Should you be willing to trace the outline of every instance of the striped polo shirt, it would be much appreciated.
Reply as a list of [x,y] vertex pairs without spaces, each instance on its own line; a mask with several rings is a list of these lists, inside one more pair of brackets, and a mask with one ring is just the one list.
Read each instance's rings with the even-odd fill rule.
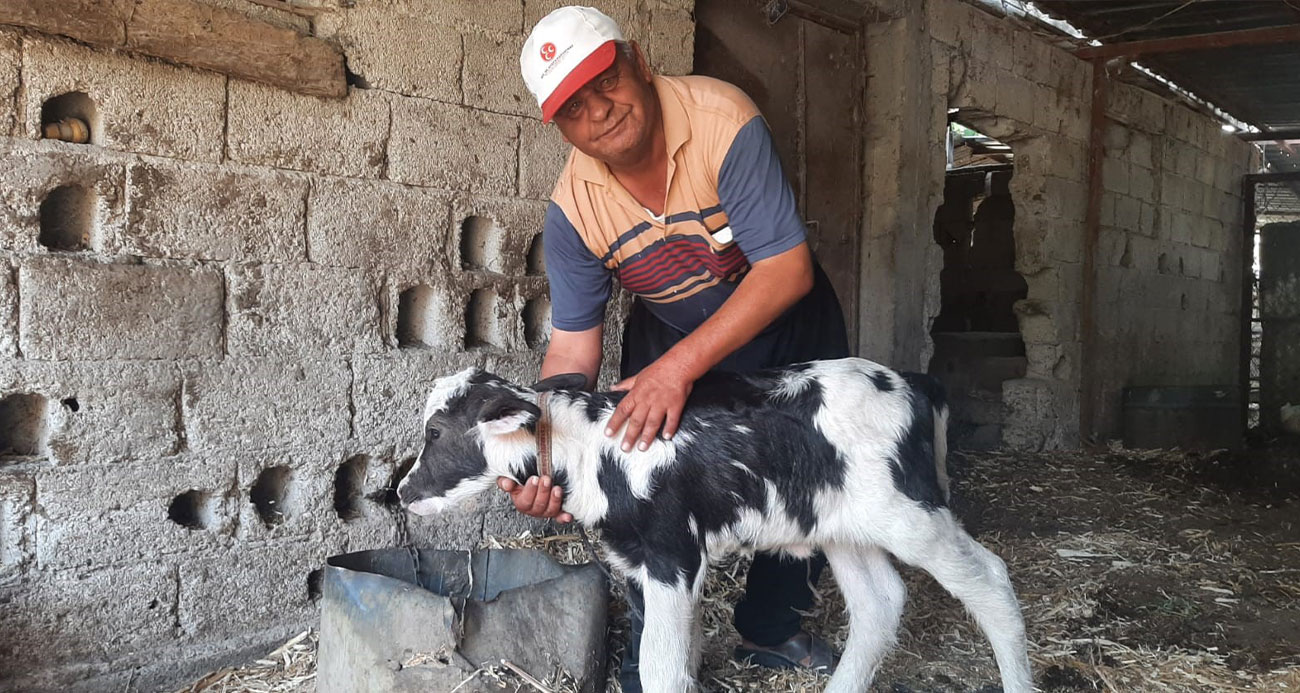
[[625,190],[603,163],[573,149],[553,192],[544,225],[544,249],[552,299],[552,324],[559,330],[582,331],[602,323],[613,277],[642,300],[657,318],[683,332],[690,332],[716,312],[754,263],[795,247],[805,240],[805,232],[770,133],[756,106],[741,90],[725,82],[703,76],[654,77],[654,85],[659,96],[669,156],[667,197],[663,215],[657,218]]

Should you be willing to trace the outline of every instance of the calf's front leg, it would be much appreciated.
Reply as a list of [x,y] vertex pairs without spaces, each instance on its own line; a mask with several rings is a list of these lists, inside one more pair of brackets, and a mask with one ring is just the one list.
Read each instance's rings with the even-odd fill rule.
[[639,660],[641,684],[645,693],[686,693],[693,690],[695,685],[691,670],[691,653],[696,597],[686,580],[673,585],[661,582],[648,576],[643,586],[645,610]]

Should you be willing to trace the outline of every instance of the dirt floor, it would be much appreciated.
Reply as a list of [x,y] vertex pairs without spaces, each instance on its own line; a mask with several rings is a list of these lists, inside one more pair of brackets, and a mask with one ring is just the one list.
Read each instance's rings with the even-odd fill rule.
[[[1114,450],[1103,454],[1067,453],[953,455],[954,509],[975,537],[1007,561],[1024,609],[1036,679],[1041,691],[1173,691],[1300,690],[1300,454],[1300,448],[1275,448],[1265,451],[1195,454]],[[996,669],[985,641],[953,600],[926,575],[904,567],[910,597],[899,644],[878,676],[874,691],[948,693],[998,690]],[[708,641],[701,682],[707,691],[819,691],[826,680],[810,674],[778,673],[737,665],[728,656],[738,640],[730,626],[730,609],[743,585],[744,559],[716,566],[708,583],[704,614]],[[185,691],[304,691],[313,688],[314,634],[246,668],[215,673]],[[842,604],[828,572],[809,626],[840,644],[847,632]],[[588,560],[580,542],[562,536],[492,539],[490,546],[541,546],[568,563]],[[539,691],[507,671],[483,670],[482,677],[508,691]],[[616,612],[612,634],[611,672],[616,665],[625,620]],[[566,691],[563,681],[544,681],[541,690]]]

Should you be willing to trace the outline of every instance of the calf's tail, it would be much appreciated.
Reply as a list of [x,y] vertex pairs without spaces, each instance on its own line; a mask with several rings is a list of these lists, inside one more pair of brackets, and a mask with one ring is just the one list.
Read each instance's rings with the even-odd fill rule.
[[902,373],[904,378],[912,388],[924,395],[930,404],[934,421],[933,446],[936,475],[940,491],[945,504],[950,501],[950,485],[946,462],[947,452],[947,429],[949,410],[946,399],[946,391],[942,384],[935,378],[926,374],[914,373]]

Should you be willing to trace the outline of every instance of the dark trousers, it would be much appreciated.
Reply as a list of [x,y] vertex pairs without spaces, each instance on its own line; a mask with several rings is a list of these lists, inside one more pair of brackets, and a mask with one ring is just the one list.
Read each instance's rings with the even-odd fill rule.
[[[716,366],[715,371],[745,372],[813,360],[849,357],[847,334],[839,302],[828,279],[819,267],[815,267],[815,281],[811,291],[767,329]],[[812,608],[813,589],[826,560],[819,555],[810,560],[797,560],[760,552],[755,556],[748,574],[745,596],[734,608],[734,625],[741,636],[759,646],[772,646],[784,642],[800,631],[800,612]],[[634,303],[624,330],[620,374],[624,378],[634,375],[661,356],[687,335],[660,320],[638,299]],[[638,650],[641,625],[634,613],[632,648]],[[642,608],[640,591],[633,590],[634,612]]]

